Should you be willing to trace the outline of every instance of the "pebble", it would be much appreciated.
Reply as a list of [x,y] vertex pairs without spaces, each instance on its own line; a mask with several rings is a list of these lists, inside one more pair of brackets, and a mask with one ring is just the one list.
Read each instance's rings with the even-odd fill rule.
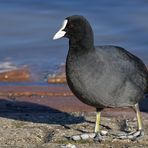
[[70,143],[68,144],[60,147],[63,148],[78,148],[76,146]]
[[102,129],[100,133],[102,136],[106,136],[108,133],[108,131],[103,130]]
[[76,141],[81,140],[81,137],[78,135],[74,136],[72,136],[72,140]]
[[76,146],[70,143],[66,145],[66,148],[76,148]]
[[90,132],[89,137],[93,139],[95,137],[95,133],[91,133]]
[[[85,134],[79,135],[75,135],[71,137],[72,140],[77,141],[82,140],[80,139],[84,140],[93,139],[95,137],[95,133],[89,133],[87,134],[86,132]],[[108,131],[106,131],[102,130],[101,133],[102,136],[104,136],[108,134]]]
[[85,140],[89,139],[89,135],[87,134],[83,134],[81,135],[80,135],[83,140]]
[[75,135],[71,137],[72,140],[77,141],[82,140],[86,140],[90,138],[91,139],[93,139],[95,137],[95,133],[89,133],[89,134]]

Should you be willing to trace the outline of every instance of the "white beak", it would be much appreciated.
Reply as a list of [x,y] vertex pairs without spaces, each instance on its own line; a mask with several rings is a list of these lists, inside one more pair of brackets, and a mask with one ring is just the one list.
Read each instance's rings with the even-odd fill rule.
[[58,39],[63,37],[66,33],[67,32],[63,31],[65,28],[68,22],[68,21],[69,20],[65,19],[60,30],[54,35],[53,40]]

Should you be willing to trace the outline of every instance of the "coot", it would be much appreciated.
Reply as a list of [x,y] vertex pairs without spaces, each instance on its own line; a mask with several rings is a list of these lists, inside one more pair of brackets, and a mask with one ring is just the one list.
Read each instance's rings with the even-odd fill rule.
[[146,67],[140,59],[123,48],[115,46],[110,45],[98,46],[94,46],[94,38],[92,29],[88,21],[82,16],[77,15],[73,15],[65,19],[61,28],[55,35],[53,39],[58,39],[62,37],[65,37],[69,38],[69,49],[66,62],[66,72],[67,82],[71,90],[75,95],[78,99],[87,104],[95,107],[97,111],[96,118],[95,133],[96,135],[94,139],[101,140],[100,131],[100,116],[101,110],[107,107],[131,107],[135,109],[137,115],[138,127],[137,131],[127,134],[125,138],[135,138],[139,137],[143,135],[143,131],[140,112],[139,110],[138,103],[144,96],[144,93],[148,92],[148,72]]

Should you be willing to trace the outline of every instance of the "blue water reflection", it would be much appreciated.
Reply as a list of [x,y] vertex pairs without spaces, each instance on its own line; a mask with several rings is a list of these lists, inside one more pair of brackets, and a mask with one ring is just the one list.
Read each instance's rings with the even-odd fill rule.
[[0,0],[0,21],[1,19],[0,28],[0,63],[7,61],[9,61],[18,66],[21,65],[34,65],[40,69],[40,71],[47,71],[62,62],[65,62],[65,60],[68,48],[68,43],[66,39],[55,41],[52,40],[53,35],[59,28],[64,18],[70,15],[76,14],[83,15],[89,20],[93,28],[95,37],[95,44],[112,44],[122,46],[135,54],[144,60],[145,63],[148,64],[148,41],[147,43],[148,35],[148,1],[144,0],[126,0],[122,1],[116,0],[106,0],[100,1],[96,0],[92,1],[88,0],[77,0],[73,1],[65,0],[58,0],[54,1],[44,0]]

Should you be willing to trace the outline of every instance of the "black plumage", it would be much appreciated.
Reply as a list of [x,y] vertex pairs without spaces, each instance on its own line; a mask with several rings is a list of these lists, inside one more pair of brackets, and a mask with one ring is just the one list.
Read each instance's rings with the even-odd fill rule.
[[[70,25],[67,27],[69,31],[66,36],[70,37],[69,46],[69,50],[66,63],[66,72],[67,80],[68,84],[72,91],[81,101],[85,103],[93,106],[97,108],[112,107],[134,106],[140,99],[142,99],[148,85],[148,73],[146,67],[140,59],[127,51],[121,47],[111,46],[94,46],[93,41],[93,33],[91,28],[89,24],[85,18],[77,16],[67,18]],[[70,26],[71,24],[74,26]]]
[[[66,62],[66,71],[67,81],[69,86],[72,91],[77,97],[79,99],[83,102],[87,104],[95,107],[100,110],[106,107],[132,107],[138,103],[144,96],[144,92],[148,92],[148,72],[146,67],[144,63],[137,57],[126,50],[120,47],[110,45],[98,46],[94,46],[93,32],[91,27],[88,21],[84,17],[75,15],[70,17],[66,18],[66,22],[64,27],[62,28],[63,36],[69,38],[69,49]],[[55,38],[58,38],[58,32],[55,36]]]

